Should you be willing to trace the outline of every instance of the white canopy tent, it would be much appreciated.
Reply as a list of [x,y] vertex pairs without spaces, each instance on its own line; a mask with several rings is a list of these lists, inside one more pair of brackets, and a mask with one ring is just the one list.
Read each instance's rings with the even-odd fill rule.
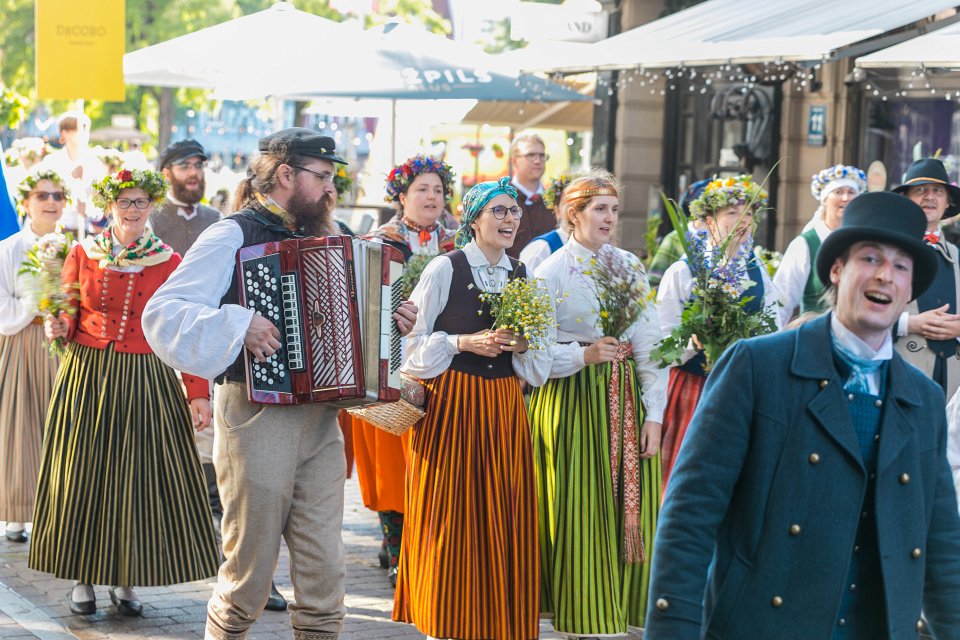
[[960,23],[955,23],[935,31],[861,57],[856,60],[856,66],[864,68],[904,68],[908,69],[927,68],[950,69],[960,70]]

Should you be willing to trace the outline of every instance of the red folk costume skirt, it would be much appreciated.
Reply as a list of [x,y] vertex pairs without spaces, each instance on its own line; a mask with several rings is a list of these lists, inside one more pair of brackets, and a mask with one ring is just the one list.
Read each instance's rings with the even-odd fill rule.
[[377,512],[392,511],[404,513],[404,489],[406,464],[412,432],[408,431],[402,436],[396,436],[374,426],[342,410],[339,419],[344,432],[350,431],[352,439],[353,458],[355,463],[363,502],[367,508]]
[[423,633],[433,637],[462,640],[530,640],[539,636],[539,561],[536,493],[529,422],[517,377],[489,379],[449,370],[427,382],[426,418],[413,430],[406,484],[406,512],[393,619],[414,624]]
[[663,491],[666,491],[667,484],[686,432],[702,393],[706,380],[706,376],[699,376],[673,367],[670,371],[668,390],[668,400],[664,415],[661,451],[663,482]]

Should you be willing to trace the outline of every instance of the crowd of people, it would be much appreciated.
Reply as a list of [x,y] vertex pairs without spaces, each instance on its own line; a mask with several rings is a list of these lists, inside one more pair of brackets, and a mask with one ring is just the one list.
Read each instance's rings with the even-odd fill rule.
[[[960,212],[960,194],[937,159],[916,161],[894,192],[867,193],[863,171],[844,164],[826,168],[811,179],[817,210],[772,277],[753,249],[753,231],[768,202],[762,188],[745,175],[695,183],[680,205],[690,217],[654,257],[655,291],[639,258],[616,246],[623,186],[611,173],[594,169],[561,184],[550,208],[544,198],[545,145],[535,134],[520,134],[511,145],[511,177],[476,184],[464,195],[458,220],[449,212],[455,173],[441,158],[411,156],[388,174],[384,194],[397,213],[366,237],[392,246],[423,273],[392,317],[403,340],[403,373],[425,389],[424,418],[400,437],[328,404],[256,404],[249,399],[245,357],[263,362],[280,350],[284,328],[241,304],[236,257],[242,248],[283,240],[350,233],[334,219],[336,168],[345,164],[331,137],[293,127],[262,138],[228,216],[204,204],[206,152],[199,143],[182,139],[161,152],[156,170],[122,166],[93,180],[83,158],[66,147],[62,165],[38,164],[18,184],[22,231],[0,242],[0,514],[9,541],[29,544],[29,567],[74,582],[68,608],[80,616],[98,611],[93,585],[105,585],[119,614],[139,617],[144,607],[134,588],[218,577],[207,609],[206,638],[242,640],[265,608],[287,608],[272,580],[282,538],[290,550],[293,636],[298,640],[336,639],[343,626],[346,565],[341,537],[346,469],[345,438],[350,438],[364,505],[379,516],[383,536],[378,559],[395,591],[393,618],[439,640],[537,639],[542,616],[567,638],[617,637],[645,627],[647,638],[908,638],[924,625],[938,640],[960,638],[960,519],[947,444],[960,454],[960,420],[947,424],[946,402],[960,388],[960,251],[941,234],[941,221]],[[692,335],[668,367],[661,346],[709,296],[698,275],[722,263],[732,276],[729,302],[763,334],[715,349],[705,334]],[[86,237],[66,248],[59,277],[67,304],[51,311],[38,294],[37,276],[20,268],[41,241],[70,226],[63,211],[84,204],[104,215]],[[537,283],[551,300],[544,345],[519,328],[497,328],[489,299],[524,280]],[[602,262],[637,277],[625,326],[611,332],[596,272]]]

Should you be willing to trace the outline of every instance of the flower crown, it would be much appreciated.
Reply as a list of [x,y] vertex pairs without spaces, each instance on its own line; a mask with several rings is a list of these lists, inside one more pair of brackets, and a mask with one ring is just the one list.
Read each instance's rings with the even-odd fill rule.
[[574,174],[561,174],[552,180],[549,186],[543,193],[543,200],[545,205],[551,209],[555,209],[560,202],[565,188],[576,178],[581,176]]
[[97,207],[106,210],[109,204],[115,202],[122,190],[138,188],[144,190],[152,202],[159,202],[166,195],[167,185],[161,173],[148,170],[136,169],[130,170],[122,169],[113,176],[107,176],[92,186],[94,192],[93,201]]
[[838,164],[823,170],[812,176],[811,183],[811,194],[819,201],[824,188],[830,183],[839,180],[848,180],[856,183],[861,193],[865,191],[867,187],[866,176],[864,172],[856,167],[852,166],[846,166]]
[[70,193],[63,179],[55,171],[48,169],[36,171],[31,173],[18,184],[18,203],[22,204],[32,192],[40,181],[45,180],[49,180],[59,186],[63,191],[68,200],[70,197]]
[[752,176],[746,175],[739,175],[731,178],[715,179],[708,184],[701,195],[690,204],[690,210],[693,218],[703,218],[716,212],[726,207],[749,204],[755,208],[766,207],[768,195],[760,186],[753,182]]
[[414,179],[421,174],[430,173],[435,173],[439,175],[444,188],[445,200],[449,201],[453,194],[453,179],[456,175],[448,164],[443,161],[424,154],[418,154],[392,170],[387,177],[385,202],[397,202],[401,193],[405,193]]

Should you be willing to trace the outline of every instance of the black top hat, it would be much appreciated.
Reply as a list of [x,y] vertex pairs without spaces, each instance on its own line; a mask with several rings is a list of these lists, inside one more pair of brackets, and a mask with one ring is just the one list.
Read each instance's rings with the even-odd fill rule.
[[832,264],[854,243],[862,241],[875,241],[896,246],[913,257],[913,274],[912,299],[918,298],[930,285],[936,274],[938,266],[935,252],[925,242],[926,218],[920,206],[903,196],[888,192],[871,192],[857,196],[845,208],[841,226],[835,230],[823,241],[816,258],[817,273],[822,282],[829,283]]
[[904,176],[902,184],[894,188],[894,192],[904,194],[911,187],[930,184],[938,184],[944,186],[947,190],[950,202],[944,214],[943,219],[951,218],[960,213],[960,188],[950,183],[945,167],[940,159],[932,158],[923,158],[913,162]]
[[268,153],[282,145],[287,152],[291,152],[299,155],[318,158],[345,165],[348,163],[336,153],[334,138],[323,136],[313,130],[300,127],[291,127],[266,136],[260,139],[258,143],[259,152]]
[[202,145],[195,140],[190,139],[186,139],[171,144],[160,154],[159,163],[159,168],[163,169],[172,164],[175,164],[189,158],[197,156],[207,160],[208,158]]

